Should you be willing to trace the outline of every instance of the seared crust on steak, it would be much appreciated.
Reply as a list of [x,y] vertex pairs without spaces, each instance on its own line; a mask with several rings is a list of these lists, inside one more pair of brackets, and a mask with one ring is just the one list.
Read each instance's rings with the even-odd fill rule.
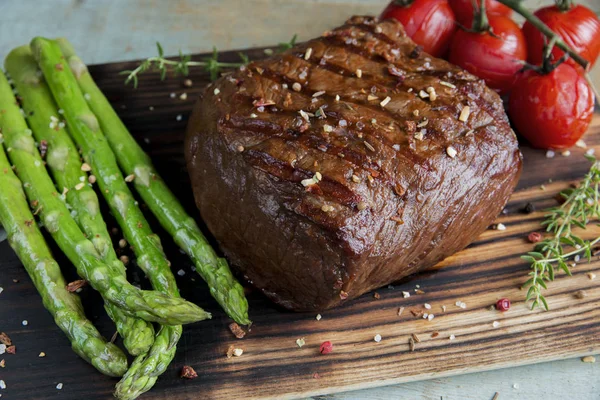
[[498,95],[486,87],[483,81],[451,64],[422,52],[406,35],[400,23],[390,20],[380,22],[370,17],[353,17],[344,25],[310,41],[226,75],[209,87],[197,104],[187,129],[186,158],[197,204],[208,227],[218,241],[224,253],[249,281],[278,303],[293,310],[323,310],[432,265],[468,245],[493,221],[508,199],[517,182],[521,167],[521,154]]

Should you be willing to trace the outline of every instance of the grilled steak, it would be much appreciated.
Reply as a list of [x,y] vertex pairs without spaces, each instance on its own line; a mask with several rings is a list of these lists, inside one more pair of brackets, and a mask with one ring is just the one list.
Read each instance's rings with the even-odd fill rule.
[[380,22],[370,17],[353,17],[344,25],[310,41],[262,61],[254,62],[210,85],[195,108],[187,129],[186,156],[197,205],[208,227],[231,262],[238,267],[245,278],[278,304],[297,311],[325,309],[397,280],[436,263],[470,244],[494,219],[506,203],[520,175],[521,154],[498,95],[476,77],[444,61],[423,53],[406,35],[400,23],[390,20]]

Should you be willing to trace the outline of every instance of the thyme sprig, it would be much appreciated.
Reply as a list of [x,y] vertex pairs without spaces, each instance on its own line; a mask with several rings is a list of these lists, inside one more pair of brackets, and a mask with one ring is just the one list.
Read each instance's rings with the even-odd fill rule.
[[[142,62],[139,66],[132,70],[121,71],[120,74],[126,75],[125,84],[133,83],[134,88],[138,88],[138,76],[143,73],[150,70],[156,70],[160,72],[162,80],[166,79],[167,74],[170,69],[174,71],[176,75],[188,76],[190,67],[203,67],[210,75],[212,81],[217,79],[223,68],[237,68],[243,65],[247,65],[250,61],[247,55],[241,52],[237,53],[242,61],[237,63],[223,62],[218,61],[218,52],[215,46],[211,56],[199,61],[191,61],[191,55],[185,55],[179,50],[179,60],[171,60],[164,57],[164,51],[161,44],[156,42],[158,56],[148,58]],[[278,52],[283,52],[295,46],[297,38],[296,33],[289,42],[279,43]]]
[[[522,287],[528,288],[526,300],[532,301],[531,309],[543,306],[547,311],[550,307],[542,293],[542,289],[547,289],[547,282],[554,280],[556,270],[563,270],[567,275],[572,276],[567,262],[570,258],[582,254],[591,262],[593,247],[600,242],[600,237],[593,240],[584,240],[572,231],[576,227],[585,229],[590,220],[600,219],[600,195],[598,191],[600,184],[600,162],[592,156],[585,156],[593,163],[589,171],[577,187],[565,190],[559,194],[565,200],[560,206],[550,209],[542,224],[552,236],[540,242],[535,246],[534,251],[520,257],[531,263],[530,277]],[[565,249],[573,249],[566,253]]]
[[188,76],[190,67],[202,67],[210,74],[211,80],[216,80],[221,72],[222,68],[236,68],[246,64],[250,61],[244,53],[238,53],[242,61],[237,63],[223,62],[218,61],[218,53],[216,47],[213,47],[213,52],[211,56],[207,57],[200,61],[191,61],[191,55],[185,55],[179,50],[179,60],[171,60],[164,57],[164,52],[161,44],[157,42],[157,46],[158,56],[148,58],[142,62],[139,66],[132,70],[123,71],[120,73],[127,76],[125,84],[133,83],[135,89],[138,85],[138,76],[143,73],[149,70],[156,70],[160,72],[162,80],[166,79],[167,74],[170,69],[176,73],[174,74]]

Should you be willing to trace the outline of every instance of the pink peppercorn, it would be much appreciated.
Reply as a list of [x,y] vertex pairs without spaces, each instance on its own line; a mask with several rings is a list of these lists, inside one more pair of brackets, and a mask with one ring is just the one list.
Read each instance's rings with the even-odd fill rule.
[[511,305],[510,300],[507,298],[502,298],[498,300],[496,304],[496,309],[500,311],[508,311]]
[[331,342],[330,341],[326,341],[322,343],[320,347],[320,353],[324,355],[331,353],[333,350],[333,346]]

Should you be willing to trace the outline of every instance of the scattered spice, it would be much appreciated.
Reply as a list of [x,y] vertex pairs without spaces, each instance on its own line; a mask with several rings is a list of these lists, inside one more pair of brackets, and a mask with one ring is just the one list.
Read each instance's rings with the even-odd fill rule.
[[319,376],[318,372],[315,372],[313,375],[313,379],[320,379],[320,374]]
[[499,223],[495,225],[494,224],[494,229],[500,231],[502,231],[506,230],[506,226],[504,224],[500,223]]
[[305,344],[305,338],[300,338],[296,340],[296,343],[299,348],[303,347]]
[[180,376],[182,378],[190,379],[194,379],[198,377],[198,376],[196,372],[191,366],[185,365],[182,368]]
[[135,175],[133,174],[131,174],[125,177],[125,182],[129,182],[127,183],[133,182],[134,178],[135,180]]
[[532,243],[537,243],[541,241],[542,240],[542,236],[541,233],[537,232],[531,232],[528,236],[528,241]]
[[499,398],[499,394],[500,393],[496,392],[493,397],[492,400],[497,400]]
[[120,239],[118,243],[119,247],[122,249],[126,247],[127,245],[127,241],[124,239]]
[[311,57],[312,53],[312,48],[308,48],[305,53],[304,58],[306,60],[307,60]]
[[596,278],[596,274],[592,273],[593,272],[588,272],[587,275],[589,279],[590,280],[594,280]]
[[46,356],[46,353],[44,352],[40,352],[38,356],[40,358],[42,358]]
[[408,298],[410,297],[410,293],[406,291],[403,291],[402,294],[404,298]]
[[246,335],[246,332],[235,322],[231,322],[233,323],[229,324],[229,328],[230,330],[236,338],[241,339]]
[[183,82],[183,86],[186,87],[192,87],[193,85],[193,81],[190,79],[185,79]]
[[436,332],[432,332],[431,337],[434,338],[438,337],[439,336],[439,332],[435,331]]
[[234,348],[233,351],[233,356],[238,357],[240,357],[243,353],[244,352],[243,349],[239,348]]
[[502,298],[498,300],[496,304],[496,309],[503,312],[506,311],[507,311],[510,309],[511,303],[509,299],[507,298]]
[[368,206],[366,202],[359,202],[357,206],[358,210],[361,211],[367,208]]
[[362,71],[361,69],[357,69],[356,72],[356,76],[359,78],[363,77],[362,76]]
[[91,166],[89,164],[85,163],[84,162],[81,166],[81,170],[87,172],[91,171]]
[[452,146],[448,146],[446,149],[446,151],[447,155],[451,157],[451,158],[455,158],[457,154],[457,150]]
[[420,343],[421,341],[417,334],[413,333],[412,332],[411,336],[413,340],[417,343]]
[[469,106],[465,106],[461,111],[459,118],[460,121],[465,122],[467,121],[470,115],[470,108]]
[[380,102],[381,107],[385,107],[391,100],[391,97],[387,96],[384,100]]
[[493,321],[492,325],[495,329],[496,328],[500,326],[500,323],[497,321]]
[[292,86],[292,89],[297,92],[301,91],[302,87],[300,83],[296,82],[294,82]]
[[8,346],[12,345],[12,341],[11,340],[7,334],[3,332],[0,332],[0,343],[4,344],[4,345]]
[[340,299],[344,300],[348,298],[348,293],[342,290],[341,290],[339,294]]
[[450,339],[451,341],[456,339],[456,336],[453,334],[452,333],[449,337],[449,341]]
[[333,350],[333,346],[331,342],[329,341],[324,341],[320,346],[319,352],[324,355],[331,353]]
[[397,315],[400,316],[401,316],[405,308],[406,307],[400,307],[398,310]]
[[412,352],[416,351],[415,350],[415,341],[411,336],[408,340],[409,350]]
[[377,300],[378,300],[382,297],[381,296],[379,293],[375,292],[374,294],[373,292],[373,297]]
[[11,354],[13,354],[13,356],[16,352],[16,347],[15,345],[11,345],[6,348],[6,353]]
[[596,362],[596,358],[593,356],[586,356],[582,358],[582,362],[587,363],[594,363]]
[[5,366],[6,364],[4,359],[3,359],[1,360],[0,361],[0,368],[5,368]]
[[126,266],[129,264],[129,257],[125,255],[121,255],[123,256],[119,257],[120,261]]
[[415,293],[421,295],[426,293],[422,290],[420,289],[415,289]]
[[381,342],[382,338],[380,334],[376,334],[374,337],[374,341],[377,343]]
[[233,351],[235,348],[235,346],[231,345],[228,348],[228,349],[226,353],[227,358],[229,358],[233,357]]
[[528,202],[524,208],[524,210],[523,211],[528,214],[534,213],[536,209],[533,203]]
[[579,291],[575,292],[574,297],[577,299],[582,299],[586,297],[587,295],[587,293],[583,290],[577,290]]

